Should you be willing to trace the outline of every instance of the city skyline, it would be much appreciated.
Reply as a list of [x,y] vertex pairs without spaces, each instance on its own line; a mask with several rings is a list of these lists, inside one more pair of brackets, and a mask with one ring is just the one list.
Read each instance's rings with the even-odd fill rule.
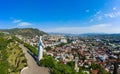
[[120,4],[119,6],[120,1],[118,0],[97,0],[99,1],[94,0],[90,1],[91,0],[83,0],[85,1],[79,0],[43,0],[16,0],[0,0],[0,22],[0,29],[19,28],[29,28],[27,27],[33,28],[37,28],[46,32],[68,33],[78,34],[87,33],[120,33],[120,21],[119,23],[120,17]]

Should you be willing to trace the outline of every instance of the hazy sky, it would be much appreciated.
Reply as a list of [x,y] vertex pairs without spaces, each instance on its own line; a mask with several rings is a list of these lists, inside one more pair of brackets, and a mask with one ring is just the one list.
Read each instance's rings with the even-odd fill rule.
[[48,32],[52,32],[69,33],[91,33],[120,33],[120,0],[0,0],[0,29],[15,28],[24,28],[29,27],[38,28],[41,30]]

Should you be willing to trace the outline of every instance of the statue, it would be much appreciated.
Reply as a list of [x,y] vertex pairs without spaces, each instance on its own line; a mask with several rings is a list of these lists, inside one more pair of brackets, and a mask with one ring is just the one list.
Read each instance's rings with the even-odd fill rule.
[[38,60],[40,61],[43,57],[43,49],[44,45],[42,41],[42,36],[39,37],[38,50]]

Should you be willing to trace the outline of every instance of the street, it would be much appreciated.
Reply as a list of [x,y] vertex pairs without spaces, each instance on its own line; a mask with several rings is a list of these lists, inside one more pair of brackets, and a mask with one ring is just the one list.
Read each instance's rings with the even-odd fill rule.
[[21,74],[50,74],[49,71],[49,69],[47,68],[38,66],[38,65],[34,59],[27,51],[28,50],[25,46],[24,48],[24,45],[20,45],[20,48],[22,48],[23,52],[24,53],[27,60],[28,67],[23,68],[23,70],[21,70]]

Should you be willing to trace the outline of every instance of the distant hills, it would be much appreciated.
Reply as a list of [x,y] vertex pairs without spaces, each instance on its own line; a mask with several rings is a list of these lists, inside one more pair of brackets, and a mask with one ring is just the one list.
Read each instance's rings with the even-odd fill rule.
[[77,34],[65,33],[53,33],[51,32],[48,34],[53,35],[59,35],[72,36],[99,36],[103,35],[101,36],[106,35],[104,36],[108,35],[106,36],[115,35],[113,36],[117,35],[120,35],[120,33],[113,34],[111,33],[112,34],[104,33],[89,33]]
[[38,29],[34,28],[15,28],[11,29],[1,29],[0,31],[5,32],[7,32],[13,35],[21,35],[27,37],[33,37],[37,35],[40,36],[44,35],[48,35],[48,34]]
[[72,36],[83,36],[96,35],[108,35],[105,33],[89,33],[77,34],[65,33],[52,33],[52,32],[48,34],[53,35],[59,35]]

